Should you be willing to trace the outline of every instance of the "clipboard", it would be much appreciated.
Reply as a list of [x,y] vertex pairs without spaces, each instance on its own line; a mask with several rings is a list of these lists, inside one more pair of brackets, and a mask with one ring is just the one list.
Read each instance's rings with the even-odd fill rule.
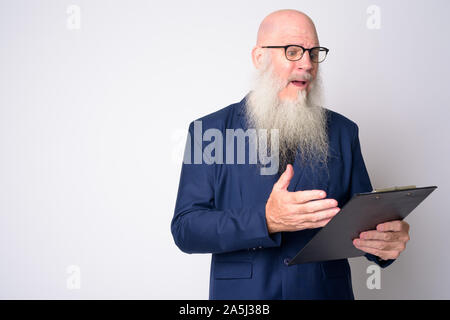
[[407,216],[427,197],[437,188],[437,186],[419,187],[409,186],[407,187],[398,187],[376,190],[371,192],[354,194],[352,198],[347,202],[337,215],[310,240],[297,254],[289,263],[288,266],[303,263],[341,259],[362,256],[366,253],[353,246],[353,239],[358,238],[361,232],[376,229],[377,224],[395,220],[402,220]]

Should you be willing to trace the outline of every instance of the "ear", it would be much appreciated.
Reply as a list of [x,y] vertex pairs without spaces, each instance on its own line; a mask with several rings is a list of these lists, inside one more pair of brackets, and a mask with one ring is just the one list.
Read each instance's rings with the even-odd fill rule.
[[263,50],[264,49],[257,46],[255,46],[252,50],[252,60],[254,65],[256,69],[260,69],[262,62]]

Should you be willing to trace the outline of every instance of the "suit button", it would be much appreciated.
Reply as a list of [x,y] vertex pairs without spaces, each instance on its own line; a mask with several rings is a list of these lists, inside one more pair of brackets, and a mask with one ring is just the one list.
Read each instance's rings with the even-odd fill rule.
[[290,259],[289,258],[285,258],[283,261],[283,262],[287,267],[290,261]]

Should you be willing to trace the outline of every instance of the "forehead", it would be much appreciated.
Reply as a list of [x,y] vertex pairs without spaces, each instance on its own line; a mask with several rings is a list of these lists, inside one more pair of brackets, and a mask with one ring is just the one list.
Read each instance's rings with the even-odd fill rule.
[[319,42],[314,27],[309,25],[298,25],[292,24],[290,25],[285,25],[275,26],[268,35],[266,41],[270,41],[269,45],[279,45],[296,44],[308,47],[318,46]]

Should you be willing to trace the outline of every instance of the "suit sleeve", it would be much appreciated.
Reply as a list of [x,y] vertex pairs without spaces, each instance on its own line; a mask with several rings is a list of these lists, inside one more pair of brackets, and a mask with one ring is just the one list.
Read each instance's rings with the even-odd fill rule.
[[[356,193],[369,192],[373,191],[369,176],[363,159],[359,138],[359,128],[355,123],[355,133],[353,138],[352,149],[352,170],[351,177],[350,194],[350,198]],[[380,267],[384,268],[388,266],[393,263],[395,259],[386,260],[382,260],[378,257],[372,254],[366,253],[365,256],[368,260],[377,263]]]
[[[214,196],[216,191],[215,178],[215,164],[205,164],[202,160],[202,164],[187,163],[186,153],[190,150],[190,155],[194,154],[194,147],[198,148],[201,144],[198,139],[193,137],[193,126],[191,122],[182,168],[174,214],[171,224],[171,229],[175,244],[185,253],[220,253],[260,247],[271,247],[280,246],[281,240],[281,233],[270,235],[268,232],[265,215],[265,202],[251,207],[220,210],[215,207]],[[189,144],[189,140],[194,141]]]

